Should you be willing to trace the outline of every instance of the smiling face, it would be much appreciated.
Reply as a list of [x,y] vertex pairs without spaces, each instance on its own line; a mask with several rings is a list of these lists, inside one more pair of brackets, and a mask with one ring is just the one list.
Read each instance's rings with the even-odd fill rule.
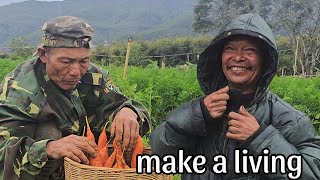
[[89,66],[90,50],[89,48],[53,48],[48,52],[44,53],[40,58],[42,62],[46,64],[46,72],[52,81],[63,90],[70,90],[74,89],[81,79],[86,72]]
[[223,48],[222,55],[222,68],[225,75],[228,81],[228,83],[231,89],[236,89],[244,94],[253,93],[256,89],[258,85],[259,79],[261,74],[262,62],[261,50],[258,41],[254,41],[254,39],[246,36],[236,36],[230,40],[225,43]]

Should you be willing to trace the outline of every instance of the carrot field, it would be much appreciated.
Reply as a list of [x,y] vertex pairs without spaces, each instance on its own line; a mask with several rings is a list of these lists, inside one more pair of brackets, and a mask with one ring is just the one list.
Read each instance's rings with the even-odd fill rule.
[[[169,68],[159,69],[156,64],[151,64],[144,68],[140,67],[129,67],[126,80],[123,80],[123,67],[115,67],[103,66],[103,68],[109,71],[112,78],[115,83],[125,95],[140,101],[147,107],[151,114],[152,118],[152,126],[153,128],[163,121],[167,113],[179,105],[184,102],[203,95],[196,78],[196,67],[192,65],[182,68]],[[274,77],[269,89],[297,109],[304,112],[309,116],[319,133],[320,133],[320,77],[308,78],[298,77]],[[0,59],[0,80],[1,79],[23,61],[20,60],[14,61],[10,59]]]

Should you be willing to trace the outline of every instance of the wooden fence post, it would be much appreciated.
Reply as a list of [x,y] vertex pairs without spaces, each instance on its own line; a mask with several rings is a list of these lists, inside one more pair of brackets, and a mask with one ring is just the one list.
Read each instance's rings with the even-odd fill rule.
[[124,68],[123,79],[126,79],[127,70],[128,66],[129,57],[131,45],[132,39],[132,37],[128,38],[128,43],[126,55],[125,63]]

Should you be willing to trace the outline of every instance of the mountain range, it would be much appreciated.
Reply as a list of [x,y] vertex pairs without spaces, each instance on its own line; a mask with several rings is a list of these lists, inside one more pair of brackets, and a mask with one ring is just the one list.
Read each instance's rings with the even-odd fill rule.
[[[143,40],[154,39],[162,37],[174,37],[191,36],[195,34],[192,32],[193,12],[193,8],[197,0],[89,0],[81,0],[39,1],[31,0],[27,1],[19,0],[5,0],[0,2],[0,46],[7,46],[10,41],[16,37],[23,37],[27,38],[30,44],[39,44],[41,35],[41,28],[44,22],[54,17],[62,15],[69,15],[79,17],[87,21],[95,30],[95,37],[92,39],[94,44],[105,42],[109,43],[113,41],[122,41],[132,36],[134,40],[139,39]],[[9,5],[8,2],[16,2]]]

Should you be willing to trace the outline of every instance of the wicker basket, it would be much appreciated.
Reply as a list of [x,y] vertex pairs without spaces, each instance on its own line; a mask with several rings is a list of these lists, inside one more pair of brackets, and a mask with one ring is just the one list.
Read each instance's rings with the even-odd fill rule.
[[[72,180],[81,179],[85,180],[89,179],[96,180],[106,180],[104,179],[113,180],[125,180],[129,179],[140,180],[170,180],[172,179],[172,175],[159,174],[136,174],[136,170],[134,169],[118,169],[114,168],[96,167],[86,165],[77,163],[66,157],[64,158],[65,178],[67,180]],[[149,148],[145,148],[144,151],[145,154],[149,154],[151,153],[151,149]]]

